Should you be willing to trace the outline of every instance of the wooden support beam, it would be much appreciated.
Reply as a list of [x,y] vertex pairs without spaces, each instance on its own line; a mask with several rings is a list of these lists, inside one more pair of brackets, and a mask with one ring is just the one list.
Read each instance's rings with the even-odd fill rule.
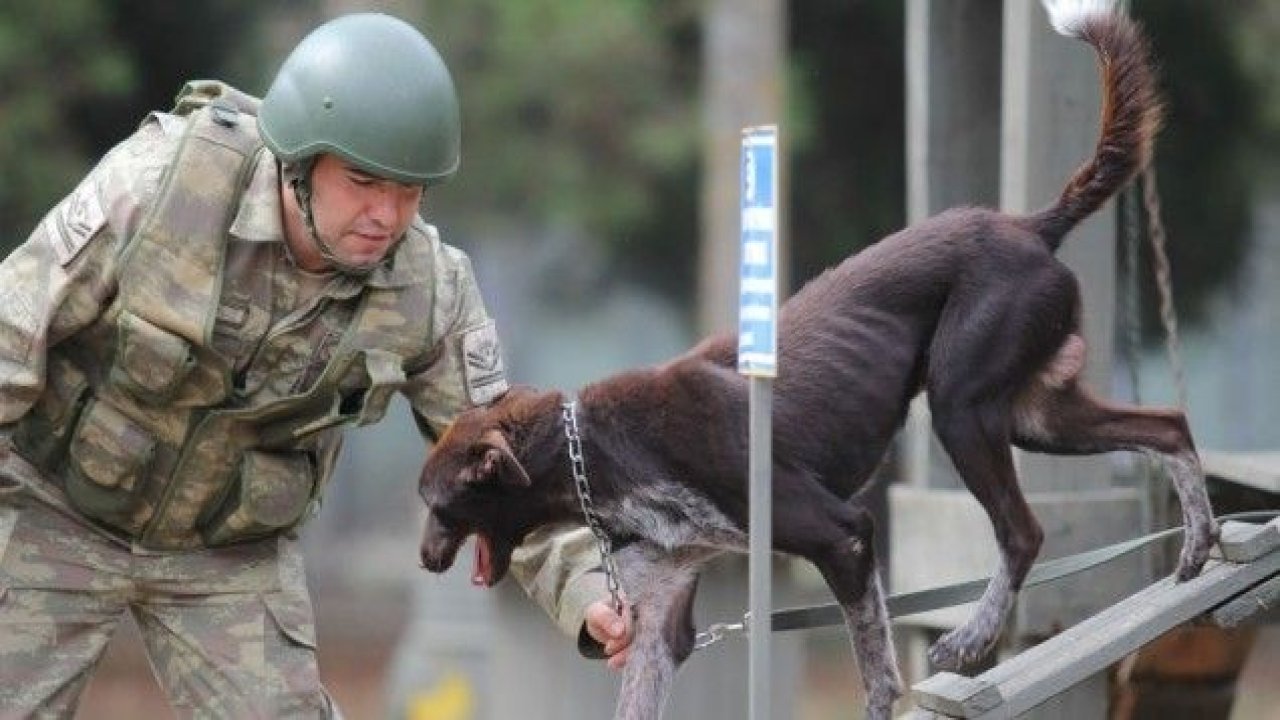
[[1228,521],[1222,524],[1219,543],[1213,552],[1213,556],[1237,563],[1247,563],[1271,552],[1280,546],[1280,517],[1262,526],[1256,524]]
[[1280,575],[1264,582],[1215,609],[1208,616],[1209,621],[1220,627],[1229,629],[1254,624],[1280,623]]
[[[915,700],[923,710],[907,717],[922,718],[951,717],[994,719],[1019,716],[1076,685],[1164,633],[1244,593],[1249,594],[1261,583],[1267,587],[1280,573],[1280,519],[1265,526],[1224,526],[1224,556],[1253,558],[1244,562],[1210,560],[1201,576],[1180,584],[1167,577],[1075,626],[964,683],[948,676],[919,683],[913,688]],[[991,698],[1003,699],[991,706]]]
[[944,717],[970,718],[978,716],[993,710],[1004,704],[1004,700],[997,687],[979,678],[971,678],[948,672],[941,672],[926,679],[913,688],[917,701],[923,709],[939,712]]

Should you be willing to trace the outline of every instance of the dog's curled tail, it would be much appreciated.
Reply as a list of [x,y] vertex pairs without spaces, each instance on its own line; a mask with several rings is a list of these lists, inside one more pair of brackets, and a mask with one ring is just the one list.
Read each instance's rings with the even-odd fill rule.
[[1094,212],[1149,162],[1155,136],[1159,130],[1162,112],[1155,85],[1154,71],[1146,38],[1140,28],[1120,12],[1111,9],[1112,0],[1043,0],[1055,28],[1061,34],[1081,39],[1093,46],[1098,53],[1103,79],[1102,117],[1100,135],[1093,157],[1077,170],[1054,205],[1028,217],[1032,228],[1055,252],[1071,228]]

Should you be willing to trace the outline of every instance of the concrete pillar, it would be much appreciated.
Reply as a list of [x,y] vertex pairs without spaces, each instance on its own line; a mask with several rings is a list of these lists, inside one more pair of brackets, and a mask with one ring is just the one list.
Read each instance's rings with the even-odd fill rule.
[[[736,328],[739,261],[739,200],[741,130],[748,126],[782,122],[785,18],[783,0],[709,0],[703,11],[703,106],[704,174],[701,185],[702,222],[698,284],[698,329],[700,334]],[[780,219],[782,243],[786,243],[786,162],[780,166]],[[780,158],[785,158],[786,126],[781,127]]]
[[999,3],[992,0],[909,0],[907,4],[908,217],[912,223],[951,207],[964,204],[994,206],[999,201],[1000,145],[1001,13]]
[[[999,198],[1001,11],[995,0],[909,0],[906,7],[907,157],[908,221],[913,223],[956,205],[997,206]],[[913,403],[904,440],[906,481],[914,486],[957,489],[962,486],[940,444],[933,438],[927,404],[922,396]]]

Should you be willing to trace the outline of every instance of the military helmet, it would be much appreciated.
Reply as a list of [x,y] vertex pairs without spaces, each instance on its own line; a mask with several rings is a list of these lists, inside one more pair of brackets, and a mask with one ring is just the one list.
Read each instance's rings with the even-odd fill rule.
[[408,184],[428,185],[446,180],[456,171],[460,157],[460,124],[458,100],[449,71],[433,45],[408,23],[380,13],[362,13],[343,16],[321,25],[304,38],[285,60],[262,102],[258,118],[260,132],[266,146],[285,164],[306,161],[321,153],[332,153],[374,176]]

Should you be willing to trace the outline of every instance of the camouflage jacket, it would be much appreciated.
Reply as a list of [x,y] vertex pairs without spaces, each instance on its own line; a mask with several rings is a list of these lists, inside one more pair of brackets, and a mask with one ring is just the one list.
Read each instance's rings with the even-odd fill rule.
[[[21,477],[48,501],[76,509],[91,526],[141,550],[176,551],[229,543],[290,530],[311,515],[332,472],[343,426],[378,421],[392,392],[403,392],[425,437],[432,440],[462,409],[487,402],[507,389],[497,340],[465,254],[441,242],[434,228],[418,218],[390,261],[363,279],[345,275],[311,276],[292,267],[283,239],[277,162],[259,145],[228,189],[236,195],[230,215],[208,240],[217,251],[207,273],[180,256],[188,245],[160,240],[144,247],[145,230],[159,203],[170,202],[170,216],[204,219],[208,187],[176,188],[168,178],[192,119],[154,112],[134,135],[113,149],[0,266],[0,430],[21,456],[3,459],[0,472]],[[561,532],[528,542],[515,570],[523,585],[569,634],[578,632],[586,605],[604,595],[594,553],[582,532]],[[202,328],[171,322],[181,306],[208,303]]]
[[[283,240],[275,160],[251,138],[243,178],[220,178],[216,172],[175,172],[179,146],[193,144],[185,118],[155,114],[136,135],[116,148],[5,263],[1,283],[11,318],[4,337],[5,354],[18,361],[5,370],[0,422],[13,422],[14,449],[46,474],[80,513],[143,549],[176,550],[227,544],[288,530],[309,515],[331,473],[343,425],[377,422],[394,390],[404,392],[428,434],[439,431],[460,408],[490,400],[505,389],[495,337],[464,255],[440,242],[432,228],[418,220],[388,262],[365,279],[339,274],[312,278],[290,266]],[[252,135],[252,118],[245,115],[238,132]],[[235,208],[228,226],[219,207]]]

